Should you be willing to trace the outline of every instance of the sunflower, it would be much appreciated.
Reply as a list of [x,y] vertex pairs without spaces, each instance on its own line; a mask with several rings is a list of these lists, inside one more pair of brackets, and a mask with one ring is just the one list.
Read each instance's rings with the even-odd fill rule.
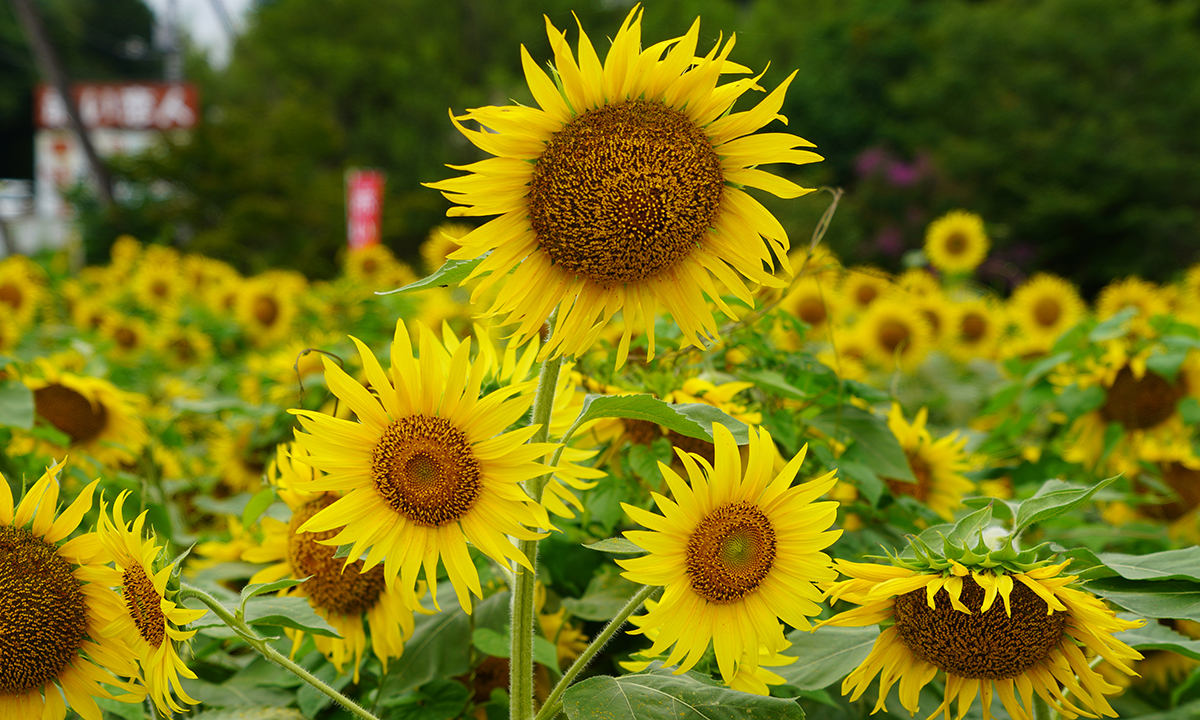
[[[269,517],[263,518],[263,542],[242,552],[242,560],[258,563],[275,563],[250,577],[250,583],[266,583],[287,577],[308,579],[300,585],[284,590],[280,594],[305,597],[316,613],[327,620],[341,637],[312,635],[315,644],[340,673],[348,660],[352,666],[354,682],[359,681],[359,671],[367,640],[363,624],[364,614],[370,629],[372,650],[386,672],[388,659],[401,657],[405,640],[413,634],[413,609],[405,604],[402,593],[385,583],[384,568],[378,565],[364,572],[361,559],[348,563],[334,557],[336,549],[320,542],[334,536],[334,531],[310,533],[296,531],[312,516],[331,505],[340,496],[330,493],[309,493],[300,488],[314,477],[314,470],[303,463],[307,456],[303,448],[294,444],[280,445],[268,471],[268,479],[292,512],[289,522],[284,523]],[[286,629],[293,642],[292,656],[298,651],[307,634],[302,631]]]
[[1060,277],[1045,273],[1039,273],[1014,291],[1008,302],[1009,315],[1023,337],[1043,339],[1050,345],[1083,318],[1086,308],[1077,290],[1071,283]]
[[1149,335],[1153,332],[1149,324],[1149,319],[1169,312],[1170,306],[1160,286],[1137,277],[1129,277],[1112,283],[1102,289],[1096,301],[1096,314],[1099,319],[1104,320],[1127,308],[1133,308],[1136,312],[1131,321],[1130,328],[1132,332],[1142,335]]
[[1177,305],[1181,314],[1185,316],[1194,324],[1200,324],[1200,262],[1189,268],[1179,284],[1179,296]]
[[135,654],[144,674],[144,681],[156,706],[164,715],[185,710],[174,700],[176,695],[185,703],[198,704],[183,689],[179,676],[195,679],[195,675],[179,656],[175,644],[189,640],[197,631],[181,629],[203,615],[206,611],[189,609],[168,599],[167,583],[176,565],[168,564],[156,570],[163,547],[157,544],[153,536],[142,540],[146,511],[127,524],[123,517],[123,504],[130,494],[123,490],[114,502],[111,519],[102,500],[98,534],[115,567],[108,585],[119,588],[125,607],[112,618],[107,631],[123,638]]
[[[806,140],[783,132],[749,136],[776,118],[794,73],[752,110],[727,113],[745,91],[757,88],[757,78],[717,85],[721,73],[743,70],[727,60],[734,43],[717,44],[703,57],[696,57],[699,19],[684,36],[641,50],[641,10],[635,6],[615,34],[603,67],[587,35],[580,30],[577,62],[563,34],[546,20],[559,86],[539,68],[523,47],[521,53],[526,77],[539,108],[515,106],[478,108],[452,121],[475,145],[497,157],[457,168],[471,174],[429,184],[462,207],[451,209],[450,215],[501,215],[462,238],[451,259],[471,259],[492,251],[474,270],[471,277],[484,276],[473,298],[515,269],[488,312],[507,315],[503,324],[521,322],[516,334],[526,340],[537,334],[555,307],[559,306],[555,330],[542,355],[581,355],[590,347],[597,325],[606,325],[618,310],[624,311],[624,327],[615,364],[623,365],[634,330],[644,328],[649,339],[648,358],[653,358],[655,317],[660,307],[674,317],[686,345],[702,346],[702,337],[718,338],[718,328],[705,296],[731,319],[737,314],[721,297],[726,291],[752,307],[754,300],[742,277],[769,287],[785,285],[766,270],[779,259],[787,272],[788,237],[780,223],[742,188],[754,187],[790,199],[810,191],[755,166],[777,163],[803,164],[820,160]],[[467,130],[461,120],[475,121],[493,132]]]
[[911,424],[906,421],[899,403],[893,403],[888,415],[888,427],[897,439],[906,456],[911,471],[916,481],[910,482],[893,479],[884,479],[892,495],[910,496],[923,503],[945,520],[951,520],[955,509],[960,508],[963,495],[974,490],[974,484],[961,474],[968,466],[965,452],[966,438],[959,438],[957,431],[935,441],[926,427],[928,412],[924,406],[920,409]]
[[351,249],[344,258],[344,272],[347,277],[373,290],[383,290],[406,285],[417,280],[415,272],[405,263],[397,259],[388,246],[376,244],[357,249]]
[[953,321],[947,338],[950,354],[963,362],[978,358],[990,359],[995,356],[999,342],[1005,328],[1004,314],[987,298],[975,298],[954,304],[953,310]]
[[860,326],[844,326],[834,325],[830,337],[830,346],[817,353],[817,360],[834,370],[839,377],[846,380],[863,380],[868,373],[865,361],[869,354],[869,344]]
[[925,317],[916,307],[899,297],[890,297],[872,302],[856,323],[867,345],[869,359],[886,368],[904,368],[910,370],[920,363],[929,351],[931,330]]
[[434,227],[420,247],[420,252],[427,272],[432,273],[445,264],[449,255],[461,247],[460,240],[471,232],[473,228],[462,223],[448,222]]
[[266,453],[270,446],[262,441],[260,429],[255,422],[247,420],[225,423],[219,422],[212,424],[212,435],[208,443],[209,448],[208,455],[222,481],[235,493],[245,491],[256,491],[261,484],[267,461]]
[[187,289],[181,273],[180,261],[177,254],[172,253],[168,255],[160,252],[151,253],[151,249],[163,247],[153,246],[147,249],[146,255],[132,278],[132,288],[139,305],[160,316],[174,316],[178,314]]
[[906,292],[911,297],[921,298],[929,296],[941,296],[943,292],[942,285],[938,277],[925,268],[917,267],[908,269],[895,278],[896,287]]
[[151,334],[150,327],[142,319],[117,312],[110,312],[104,315],[100,328],[101,334],[111,342],[112,346],[109,355],[114,358],[125,360],[133,359],[149,347],[151,340]]
[[94,698],[113,698],[100,682],[134,694],[116,698],[135,703],[145,696],[141,689],[113,676],[134,677],[138,672],[124,639],[104,632],[109,619],[124,611],[119,597],[98,581],[104,570],[103,546],[94,531],[58,543],[76,530],[84,514],[90,510],[98,479],[85,486],[68,508],[55,518],[59,489],[57,477],[64,463],[60,462],[47,469],[15,508],[8,481],[0,473],[0,613],[4,627],[0,640],[0,717],[14,720],[63,719],[67,713],[63,695],[74,711],[88,720],[101,720],[101,711]]
[[814,481],[790,487],[805,457],[804,449],[776,475],[771,468],[775,447],[768,432],[751,429],[748,460],[744,463],[730,431],[714,423],[715,461],[711,465],[701,457],[677,450],[691,485],[663,463],[658,465],[675,499],[652,495],[663,516],[622,503],[629,516],[651,531],[626,531],[624,536],[649,552],[646,556],[617,560],[626,578],[639,583],[666,586],[656,608],[630,620],[644,631],[658,633],[648,654],[655,657],[673,645],[665,663],[679,665],[676,674],[690,670],[712,644],[722,676],[731,679],[743,667],[752,672],[758,667],[760,647],[775,656],[786,646],[779,620],[798,628],[810,628],[808,618],[819,613],[817,584],[836,577],[823,550],[839,537],[841,530],[827,530],[836,518],[836,502],[813,502],[836,483],[833,471]]
[[254,345],[261,347],[273,344],[289,334],[298,311],[297,298],[304,289],[306,282],[299,274],[282,271],[271,271],[247,280],[240,284],[236,298],[236,317],[243,330]]
[[911,289],[904,293],[905,300],[918,310],[925,319],[930,332],[930,343],[935,347],[941,347],[946,344],[946,340],[954,330],[955,315],[952,303],[939,286],[933,289],[910,285]]
[[844,303],[849,308],[860,313],[864,311],[878,299],[892,292],[893,288],[891,277],[886,271],[870,266],[855,266],[847,269],[839,287]]
[[21,338],[22,334],[21,330],[14,320],[8,314],[0,314],[0,353],[7,353],[12,351],[17,345]]
[[46,293],[31,268],[32,263],[22,256],[13,256],[0,262],[0,311],[7,315],[20,328],[25,328],[31,325],[39,308],[46,300]]
[[181,323],[167,320],[159,323],[153,334],[157,351],[167,359],[169,365],[178,369],[207,364],[214,357],[214,350],[211,338],[194,325]]
[[984,228],[983,220],[979,215],[956,209],[944,215],[928,225],[925,241],[925,252],[931,265],[946,273],[965,273],[974,270],[986,257],[990,244]]
[[505,386],[479,399],[484,365],[469,361],[470,342],[463,342],[446,364],[435,350],[438,341],[424,325],[419,325],[419,361],[415,359],[408,328],[399,321],[391,348],[392,372],[386,373],[369,349],[354,337],[373,394],[325,357],[327,386],[357,415],[358,423],[303,410],[293,410],[307,433],[297,433],[297,441],[311,454],[304,462],[329,474],[296,485],[307,492],[341,492],[345,495],[309,518],[296,532],[340,531],[322,544],[354,544],[349,558],[358,558],[370,547],[362,569],[364,573],[384,561],[384,575],[390,587],[399,575],[407,607],[415,607],[417,577],[423,563],[431,594],[436,598],[437,563],[441,558],[464,611],[472,611],[468,591],[483,596],[477,573],[467,549],[467,541],[496,562],[506,565],[512,560],[532,569],[529,561],[506,536],[534,540],[545,536],[530,529],[551,527],[544,510],[527,496],[520,483],[550,470],[537,462],[553,449],[548,443],[526,444],[539,428],[534,426],[503,432],[526,413],[532,404],[533,381]]
[[1120,690],[1091,668],[1084,650],[1097,654],[1128,675],[1134,673],[1127,663],[1142,656],[1112,635],[1141,624],[1120,619],[1097,598],[1069,586],[1077,577],[1060,575],[1066,563],[1025,569],[969,567],[954,560],[943,571],[837,561],[837,568],[850,579],[835,583],[827,593],[832,600],[844,599],[861,606],[820,623],[838,626],[863,626],[894,622],[880,633],[867,659],[843,681],[842,692],[856,701],[879,674],[880,689],[875,711],[883,709],[891,687],[899,681],[900,703],[915,715],[920,691],[942,670],[946,675],[944,701],[929,717],[944,711],[949,719],[951,703],[957,698],[959,719],[980,694],[984,720],[989,720],[992,697],[997,694],[1013,720],[1031,720],[1034,691],[1063,717],[1116,715],[1103,696]]
[[[43,440],[34,443],[42,454],[63,455],[68,451],[85,453],[103,465],[110,467],[133,462],[142,451],[148,440],[148,433],[140,416],[148,402],[143,395],[123,391],[107,380],[60,371],[49,363],[40,363],[42,377],[25,377],[25,384],[33,391],[35,415],[65,435],[69,441],[65,447],[59,447]],[[9,450],[18,453],[14,447]]]
[[834,290],[834,283],[813,277],[805,277],[800,279],[791,286],[781,300],[779,306],[783,311],[807,324],[810,329],[807,334],[811,339],[820,340],[825,339],[827,329],[831,323],[836,321],[840,312],[838,304],[840,298]]

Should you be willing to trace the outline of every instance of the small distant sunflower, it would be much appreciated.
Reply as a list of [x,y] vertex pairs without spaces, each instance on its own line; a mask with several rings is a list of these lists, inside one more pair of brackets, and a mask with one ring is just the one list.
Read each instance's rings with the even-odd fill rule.
[[31,325],[36,316],[38,309],[46,300],[46,291],[32,274],[26,260],[20,255],[0,261],[0,312],[7,315],[20,328],[25,328]]
[[14,320],[6,314],[0,314],[0,353],[4,353],[11,352],[16,346],[20,340],[22,334],[20,329]]
[[121,636],[135,653],[144,674],[144,681],[155,704],[164,715],[185,710],[175,700],[175,696],[188,704],[198,704],[183,689],[179,676],[195,679],[195,675],[177,653],[176,644],[189,640],[197,631],[183,629],[186,625],[202,616],[206,611],[189,609],[168,599],[167,584],[175,565],[167,564],[156,570],[163,547],[156,543],[153,535],[142,540],[146,511],[127,524],[123,517],[123,505],[130,493],[124,490],[113,504],[111,519],[102,500],[98,534],[115,567],[108,585],[118,588],[124,601],[124,610],[111,619],[108,629],[112,634]]
[[8,481],[0,473],[0,617],[3,623],[0,641],[0,717],[15,720],[63,720],[66,714],[64,694],[72,709],[88,720],[100,720],[102,714],[94,698],[113,698],[101,682],[135,694],[116,698],[128,702],[137,702],[145,695],[140,689],[113,676],[134,677],[138,673],[124,639],[104,632],[109,619],[123,612],[119,596],[98,581],[105,570],[102,544],[93,531],[59,544],[75,530],[92,506],[92,499],[98,480],[86,485],[69,507],[55,518],[59,494],[57,475],[63,466],[61,462],[47,469],[15,508]]
[[929,296],[941,296],[943,292],[942,284],[938,278],[927,269],[920,267],[908,269],[894,279],[896,287],[906,292],[911,297],[921,298]]
[[950,212],[931,223],[927,229],[925,241],[925,252],[930,264],[946,273],[964,273],[972,271],[983,262],[990,246],[982,218],[975,214],[960,210]]
[[303,281],[294,279],[291,274],[277,272],[266,273],[244,281],[237,290],[236,301],[236,317],[244,332],[254,345],[261,347],[270,345],[285,337],[290,333],[298,311],[297,297],[303,289]]
[[104,379],[59,371],[48,364],[43,364],[41,377],[26,377],[25,384],[33,391],[35,415],[69,437],[68,446],[60,448],[45,441],[37,441],[45,454],[64,455],[68,451],[85,453],[109,468],[134,461],[148,442],[148,433],[140,416],[147,402],[144,396],[124,391]]
[[946,675],[944,701],[929,717],[944,712],[949,716],[951,702],[958,701],[957,717],[962,718],[978,694],[982,698],[984,720],[989,720],[992,697],[997,695],[1013,720],[1032,720],[1033,692],[1064,717],[1116,715],[1104,696],[1120,691],[1090,667],[1085,651],[1099,655],[1124,673],[1133,674],[1128,662],[1142,656],[1112,635],[1141,624],[1120,619],[1097,598],[1069,586],[1077,577],[1060,575],[1066,563],[1025,569],[968,567],[958,562],[945,562],[946,569],[917,570],[889,565],[862,564],[838,560],[837,568],[850,579],[835,583],[827,593],[832,600],[843,599],[861,605],[821,623],[836,626],[863,626],[894,622],[880,633],[867,659],[844,679],[841,690],[855,702],[880,675],[879,699],[873,711],[883,710],[890,690],[898,681],[900,702],[912,714],[917,713],[919,692],[942,670]]
[[116,312],[108,312],[103,318],[100,329],[102,335],[109,339],[112,343],[110,356],[124,360],[128,360],[134,358],[147,349],[151,343],[151,331],[146,322],[139,318]]
[[467,549],[468,541],[499,564],[515,561],[531,568],[528,558],[513,545],[508,536],[532,540],[545,536],[529,528],[549,528],[546,512],[529,498],[520,484],[550,470],[538,461],[554,448],[549,443],[526,444],[538,428],[534,426],[503,432],[527,412],[532,403],[533,382],[506,386],[479,398],[484,365],[469,360],[470,342],[461,343],[447,364],[436,353],[437,340],[427,328],[419,325],[420,360],[415,360],[408,328],[399,321],[391,348],[392,369],[386,373],[369,349],[354,337],[372,393],[325,357],[327,386],[357,415],[357,423],[303,410],[294,410],[306,432],[297,434],[297,441],[311,454],[303,461],[328,474],[296,485],[307,492],[341,492],[345,495],[309,518],[296,532],[339,531],[322,544],[354,544],[349,558],[359,558],[370,547],[362,568],[364,573],[382,562],[389,586],[398,579],[408,607],[416,606],[415,588],[421,567],[436,603],[437,563],[442,560],[464,611],[472,611],[468,591],[482,597],[478,575]]
[[179,369],[205,364],[214,357],[213,343],[210,337],[194,325],[168,321],[159,324],[153,334],[158,353],[167,359],[169,366]]
[[855,266],[847,269],[839,288],[844,302],[848,308],[860,313],[864,311],[877,300],[891,293],[893,289],[891,277],[887,272],[880,269],[868,266]]
[[1010,316],[1022,336],[1043,339],[1051,343],[1083,318],[1086,308],[1076,288],[1063,278],[1045,273],[1039,273],[1014,290],[1008,304]]
[[181,275],[178,261],[156,262],[147,251],[147,255],[132,278],[132,289],[139,304],[144,308],[160,316],[173,316],[178,313],[180,304],[187,291],[184,279]]
[[[280,445],[268,471],[268,478],[292,512],[290,522],[283,523],[270,517],[263,518],[263,543],[242,552],[242,560],[258,563],[275,563],[250,577],[250,583],[267,583],[287,577],[308,579],[300,585],[287,589],[280,594],[305,597],[316,613],[327,620],[341,637],[311,635],[315,644],[340,673],[348,661],[353,668],[354,683],[359,681],[359,670],[367,642],[362,620],[365,614],[370,630],[372,650],[386,671],[389,659],[401,657],[406,640],[414,630],[413,609],[405,605],[402,593],[385,582],[383,567],[378,565],[364,572],[362,560],[335,559],[336,548],[320,542],[335,536],[335,531],[298,532],[298,528],[314,515],[334,503],[339,496],[332,493],[308,493],[299,488],[314,477],[314,470],[302,462],[308,455],[298,444]],[[294,655],[308,634],[288,629]]]
[[1129,277],[1122,280],[1114,281],[1102,289],[1096,301],[1096,314],[1099,319],[1104,320],[1127,308],[1133,308],[1137,311],[1130,323],[1131,331],[1146,336],[1152,332],[1148,321],[1153,317],[1168,313],[1171,308],[1160,286],[1137,277]]
[[935,347],[943,347],[947,344],[947,340],[954,331],[955,314],[953,310],[953,304],[939,287],[931,291],[920,287],[903,295],[909,303],[918,310],[925,319],[929,328],[931,345]]
[[347,276],[373,290],[388,290],[414,282],[418,278],[412,268],[397,258],[387,246],[380,244],[349,250],[344,260],[344,271]]
[[226,423],[214,423],[212,430],[213,435],[209,441],[209,456],[223,482],[235,493],[243,491],[254,491],[260,488],[267,463],[267,449],[271,446],[261,440],[258,426],[253,421],[243,420]]
[[1200,324],[1200,262],[1189,268],[1179,285],[1179,294],[1178,305],[1182,314],[1191,319],[1194,324]]
[[963,362],[978,358],[990,359],[994,357],[1005,328],[1004,314],[987,298],[976,298],[957,303],[953,307],[953,322],[947,337],[947,342],[949,353]]
[[901,298],[890,297],[872,303],[862,315],[857,324],[867,348],[869,359],[886,368],[901,368],[910,371],[923,360],[929,351],[931,330],[926,319],[918,309]]
[[470,234],[473,229],[471,226],[461,223],[447,222],[434,227],[420,247],[420,253],[424,262],[426,273],[432,273],[445,264],[449,255],[461,248],[460,240]]
[[884,479],[892,495],[905,495],[915,498],[946,520],[952,520],[954,511],[961,506],[962,497],[974,489],[974,484],[961,474],[968,466],[965,450],[966,438],[959,438],[957,431],[935,441],[926,427],[928,412],[924,406],[920,409],[911,424],[906,421],[899,403],[894,403],[888,415],[888,426],[903,449],[916,482],[910,482],[893,479]]
[[630,621],[645,631],[658,633],[648,654],[655,657],[673,646],[665,662],[681,674],[695,665],[711,643],[723,678],[733,678],[741,669],[756,670],[760,647],[775,656],[786,646],[780,620],[798,628],[810,629],[809,618],[819,613],[817,584],[836,577],[824,550],[840,536],[841,530],[828,530],[836,517],[836,502],[814,502],[836,483],[833,471],[813,481],[791,487],[805,456],[804,449],[777,474],[773,470],[774,444],[768,432],[751,430],[748,458],[744,462],[730,431],[714,423],[715,461],[711,465],[697,456],[677,450],[691,485],[663,463],[658,465],[675,499],[653,494],[662,516],[622,503],[628,515],[650,531],[626,531],[624,536],[649,552],[646,556],[617,560],[627,578],[637,583],[666,586],[656,608]]
[[[791,75],[752,110],[728,113],[738,97],[756,86],[757,77],[718,85],[721,74],[744,70],[727,60],[734,42],[720,43],[698,58],[699,19],[684,36],[641,49],[641,9],[633,8],[612,40],[603,66],[588,36],[580,29],[577,60],[562,33],[547,21],[547,31],[555,57],[555,80],[545,74],[522,47],[522,61],[529,86],[539,107],[484,107],[451,120],[477,146],[496,157],[458,168],[471,174],[429,184],[463,207],[451,208],[450,216],[501,215],[461,238],[462,249],[449,255],[453,259],[471,259],[492,251],[471,274],[482,278],[473,296],[504,279],[503,287],[488,313],[505,316],[504,324],[520,322],[516,333],[526,340],[536,335],[557,305],[556,327],[542,355],[582,355],[591,345],[595,330],[622,310],[624,330],[618,345],[616,365],[623,365],[633,332],[643,329],[649,339],[648,358],[654,357],[654,320],[660,309],[670,314],[680,329],[684,345],[700,346],[703,338],[718,338],[718,327],[705,296],[727,316],[736,319],[736,312],[721,297],[728,292],[753,307],[753,297],[744,280],[778,288],[784,284],[765,269],[785,261],[790,242],[782,225],[742,188],[753,187],[790,199],[811,191],[757,167],[777,163],[804,164],[820,160],[807,140],[785,133],[750,135],[777,118]],[[492,132],[467,130],[461,120],[475,121]]]
[[824,340],[824,332],[830,323],[836,321],[839,311],[838,303],[840,299],[833,282],[811,277],[798,279],[781,300],[779,306],[785,312],[810,326],[809,336],[816,341]]

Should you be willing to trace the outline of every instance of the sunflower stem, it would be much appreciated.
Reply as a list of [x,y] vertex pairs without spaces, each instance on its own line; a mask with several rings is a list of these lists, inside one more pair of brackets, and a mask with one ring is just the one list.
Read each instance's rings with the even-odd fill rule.
[[647,584],[634,594],[626,604],[596,637],[564,673],[561,679],[553,689],[535,720],[549,720],[562,708],[561,698],[575,677],[588,665],[591,660],[608,642],[627,620],[659,587]]
[[216,598],[205,591],[182,582],[179,597],[180,602],[188,598],[195,598],[204,604],[243,640],[265,657],[291,672],[342,706],[352,714],[364,720],[378,720],[377,717],[337,691],[277,650],[265,639],[261,637],[242,619],[236,616]]
[[1051,720],[1051,715],[1049,707],[1045,700],[1039,695],[1035,694],[1033,698],[1033,720]]
[[[532,567],[517,566],[511,601],[510,670],[510,720],[532,720],[534,699],[533,650],[536,621],[534,608],[537,571],[537,555],[538,545],[536,540],[520,540],[518,546]],[[531,423],[540,427],[529,443],[545,443],[549,436],[549,428],[563,357],[559,356],[546,359],[540,369],[533,405]],[[549,473],[526,482],[526,491],[535,502],[540,502],[545,486],[553,474]]]

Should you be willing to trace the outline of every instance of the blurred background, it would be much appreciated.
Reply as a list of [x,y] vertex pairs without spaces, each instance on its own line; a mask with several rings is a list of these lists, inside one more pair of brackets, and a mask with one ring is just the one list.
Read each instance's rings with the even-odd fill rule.
[[[791,174],[801,184],[845,189],[826,240],[847,264],[872,264],[896,272],[922,243],[928,222],[959,207],[983,215],[995,249],[978,277],[1003,291],[1041,269],[1069,277],[1089,296],[1114,278],[1135,274],[1164,283],[1200,259],[1200,1],[1182,0],[684,0],[646,4],[643,44],[680,35],[701,16],[701,53],[729,32],[738,34],[732,59],[758,71],[771,64],[761,83],[768,90],[799,69],[783,107],[791,131],[815,143],[826,161]],[[17,11],[20,3],[34,6],[71,81],[187,81],[198,89],[199,118],[187,132],[170,132],[151,152],[105,158],[114,178],[115,202],[107,206],[84,184],[64,191],[88,262],[108,262],[108,249],[120,234],[225,259],[246,273],[287,266],[316,279],[333,276],[346,243],[344,174],[352,166],[384,170],[382,243],[409,260],[450,204],[421,184],[456,174],[444,166],[482,159],[452,126],[446,114],[482,105],[533,102],[520,71],[519,44],[541,62],[551,58],[542,13],[576,39],[574,11],[601,53],[633,3],[616,0],[160,0],[11,0],[0,4],[0,178],[33,180],[35,173],[34,89],[42,77]],[[831,196],[816,194],[790,201],[765,200],[799,244],[807,240]]]

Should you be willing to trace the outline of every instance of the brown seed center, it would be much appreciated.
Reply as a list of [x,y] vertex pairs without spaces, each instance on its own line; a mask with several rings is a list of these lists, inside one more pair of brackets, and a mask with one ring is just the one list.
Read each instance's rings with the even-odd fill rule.
[[0,525],[0,664],[0,703],[5,696],[23,694],[61,677],[67,665],[76,659],[87,630],[87,607],[79,583],[73,575],[70,563],[57,553],[57,548],[23,528]]
[[374,608],[385,587],[384,567],[378,564],[363,574],[361,560],[356,560],[346,566],[343,558],[335,558],[336,547],[319,542],[333,537],[338,533],[337,529],[318,532],[296,533],[297,529],[316,513],[332,504],[336,500],[335,496],[325,495],[296,510],[289,524],[288,557],[295,577],[308,577],[301,587],[317,607],[338,615],[357,616]]
[[1099,412],[1106,422],[1120,422],[1127,430],[1148,429],[1163,423],[1175,413],[1177,403],[1187,392],[1186,382],[1181,374],[1173,385],[1157,373],[1147,370],[1141,379],[1136,379],[1131,369],[1126,365],[1117,374],[1112,385],[1107,392],[1106,399]]
[[24,298],[20,288],[10,283],[0,285],[0,304],[7,305],[15,310],[19,310],[23,306]]
[[978,341],[986,334],[988,326],[987,320],[981,315],[976,313],[969,313],[964,316],[960,323],[960,332],[963,340],[973,343]]
[[890,355],[907,344],[911,336],[911,331],[907,324],[894,319],[887,319],[880,324],[877,335],[880,346]]
[[257,296],[254,301],[253,313],[256,320],[265,327],[269,327],[273,326],[277,319],[279,314],[279,308],[277,303],[273,298],[266,296]]
[[649,446],[657,439],[663,436],[660,426],[649,421],[632,419],[623,419],[624,435],[630,444],[637,445]]
[[686,567],[693,591],[710,602],[720,605],[737,602],[754,591],[769,574],[776,555],[776,542],[774,529],[769,519],[756,505],[746,502],[725,504],[714,510],[699,522],[689,538],[686,551]]
[[393,422],[385,431],[373,451],[372,474],[375,489],[391,508],[419,525],[437,527],[456,521],[468,512],[477,500],[482,490],[479,465],[464,434],[443,418],[415,414]]
[[889,478],[884,478],[890,492],[894,495],[905,495],[910,496],[923,503],[927,501],[933,487],[932,470],[926,461],[918,455],[908,454],[908,461],[911,471],[917,482],[910,482]]
[[979,613],[986,592],[969,576],[963,578],[960,600],[972,612],[968,614],[953,609],[948,593],[943,587],[935,596],[936,609],[929,608],[923,588],[895,598],[895,626],[900,637],[914,655],[948,673],[969,679],[1003,679],[1016,677],[1043,660],[1062,640],[1068,614],[1059,612],[1047,616],[1047,603],[1019,581],[1014,581],[1010,597],[1012,616],[1007,615],[1001,598],[997,598],[987,612]]
[[962,255],[967,249],[969,244],[965,235],[956,232],[948,236],[945,241],[944,248],[945,252],[952,256]]
[[863,284],[858,286],[855,292],[855,299],[857,304],[861,307],[866,307],[872,303],[879,295],[877,288],[868,284]]
[[801,300],[796,309],[796,313],[797,317],[809,325],[816,327],[822,325],[828,316],[825,304],[821,298],[812,296],[808,296]]
[[589,110],[575,118],[551,137],[533,170],[528,197],[531,223],[541,247],[562,269],[605,286],[643,281],[667,271],[705,241],[718,211],[724,185],[720,160],[705,133],[682,113],[659,102],[635,100]]
[[166,619],[161,609],[161,597],[140,563],[133,563],[123,572],[123,593],[126,607],[141,637],[154,648],[160,647],[165,638],[165,627]]
[[100,403],[92,404],[86,397],[74,390],[58,384],[52,384],[34,391],[35,412],[49,422],[56,428],[70,437],[72,445],[79,445],[94,439],[102,433],[107,423],[107,411],[104,405]]
[[1063,309],[1059,301],[1046,297],[1038,300],[1033,309],[1033,315],[1037,324],[1044,328],[1052,328],[1056,325],[1063,313]]

